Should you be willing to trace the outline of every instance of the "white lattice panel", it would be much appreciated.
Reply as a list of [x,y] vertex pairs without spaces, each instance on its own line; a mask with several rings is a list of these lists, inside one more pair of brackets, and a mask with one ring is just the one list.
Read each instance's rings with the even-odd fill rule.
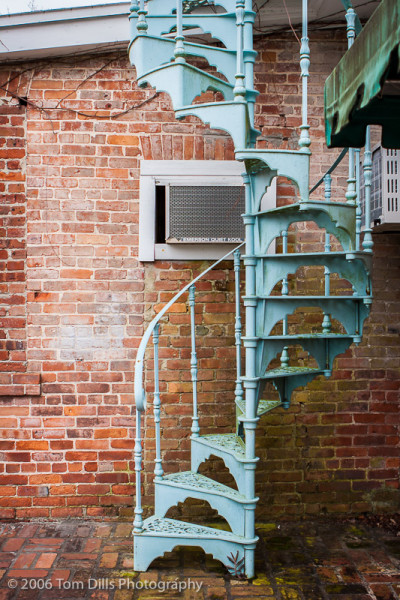
[[400,187],[400,151],[392,149],[382,149],[383,155],[382,184],[382,209],[383,219],[385,223],[400,223],[400,201],[399,197]]

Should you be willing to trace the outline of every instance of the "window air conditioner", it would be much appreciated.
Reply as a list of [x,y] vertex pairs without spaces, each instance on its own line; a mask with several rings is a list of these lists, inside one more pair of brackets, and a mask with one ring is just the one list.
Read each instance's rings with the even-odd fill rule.
[[[371,196],[371,226],[378,230],[400,230],[400,150],[391,149],[387,149],[380,147],[375,148],[372,154],[372,173]],[[362,211],[362,224],[365,228],[365,196],[363,170],[361,163],[360,168],[361,178],[360,185],[360,200]]]
[[230,185],[170,185],[165,186],[165,204],[166,208],[165,221],[165,240],[167,244],[190,243],[239,243],[244,240],[245,235],[242,215],[245,211],[245,195],[244,186]]

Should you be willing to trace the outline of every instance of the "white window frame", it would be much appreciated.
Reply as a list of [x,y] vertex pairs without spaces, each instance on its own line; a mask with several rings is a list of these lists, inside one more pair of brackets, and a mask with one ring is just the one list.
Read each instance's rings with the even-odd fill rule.
[[[225,161],[207,160],[203,161],[191,160],[142,160],[140,164],[139,238],[139,260],[143,262],[151,262],[157,260],[182,260],[217,259],[223,256],[236,247],[239,243],[192,243],[176,244],[168,243],[160,244],[155,242],[156,194],[156,185],[210,185],[243,186],[242,175],[244,171],[244,165],[237,161]],[[276,206],[276,178],[262,199],[262,209],[272,208]]]

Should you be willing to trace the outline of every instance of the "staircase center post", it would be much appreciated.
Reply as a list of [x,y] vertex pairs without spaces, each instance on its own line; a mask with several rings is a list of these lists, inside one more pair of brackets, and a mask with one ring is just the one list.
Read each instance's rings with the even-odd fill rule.
[[[244,380],[245,396],[245,414],[243,418],[243,423],[245,438],[245,447],[246,459],[255,460],[255,431],[258,420],[257,413],[257,401],[258,383],[256,369],[257,346],[256,327],[256,311],[257,307],[256,288],[256,264],[257,260],[255,256],[254,237],[255,218],[252,214],[252,190],[250,184],[250,176],[245,172],[243,179],[245,186],[245,195],[246,203],[244,220],[246,233],[246,256],[244,262],[246,270],[246,295],[245,299],[246,315],[246,333],[245,340],[246,362],[246,372]],[[255,498],[255,461],[245,464],[245,493],[247,498]],[[253,510],[247,510],[245,524],[245,537],[253,538],[255,529],[255,515]],[[246,572],[248,576],[252,576],[254,569],[254,549],[246,554]]]
[[199,426],[198,411],[197,386],[198,373],[197,362],[197,357],[195,341],[195,285],[191,285],[189,289],[190,323],[191,321],[191,374],[193,389],[193,411],[192,426],[191,430],[194,437],[199,437],[200,430]]
[[153,406],[154,410],[155,432],[155,449],[156,453],[154,475],[155,473],[155,480],[161,480],[163,475],[161,452],[161,442],[160,419],[160,408],[161,406],[159,384],[159,324],[157,324],[154,329],[153,334],[154,356],[154,404]]

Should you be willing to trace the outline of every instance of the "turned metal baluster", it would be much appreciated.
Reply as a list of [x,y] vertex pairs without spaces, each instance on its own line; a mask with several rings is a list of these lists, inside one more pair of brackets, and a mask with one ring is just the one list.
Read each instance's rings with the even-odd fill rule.
[[[332,325],[329,313],[324,313],[322,325],[322,329],[323,333],[330,333]],[[330,296],[330,273],[329,268],[325,266],[324,270],[325,272],[325,296]],[[325,244],[325,253],[329,253],[331,248],[330,243],[330,237],[329,233],[326,233]]]
[[[331,197],[331,186],[332,178],[330,174],[326,174],[324,178],[324,184],[325,188],[324,190],[325,200],[330,203]],[[325,287],[325,297],[330,295],[330,269],[326,266],[324,267]],[[331,333],[331,325],[330,314],[324,313],[323,321],[322,323],[323,333]],[[327,231],[325,234],[325,244],[324,249],[325,253],[329,253],[331,250],[330,235]]]
[[244,102],[246,93],[245,81],[243,47],[244,49],[244,32],[245,0],[237,0],[236,5],[236,15],[237,37],[237,60],[235,80],[235,85],[233,90],[234,96],[234,100],[238,102]]
[[[329,267],[325,266],[324,268],[325,284],[325,296],[329,296],[330,294],[330,272]],[[325,244],[324,249],[325,253],[330,253],[331,249],[330,238],[330,234],[326,232],[325,237]]]
[[136,432],[134,454],[134,458],[136,478],[136,489],[135,493],[136,505],[134,511],[135,516],[134,523],[134,533],[140,533],[143,529],[143,522],[142,515],[143,511],[141,503],[141,480],[142,458],[141,428],[141,411],[136,409]]
[[[280,361],[282,367],[288,366],[289,360],[288,347],[284,345],[281,355]],[[282,250],[283,254],[287,254],[288,246],[288,230],[281,231],[282,239]],[[289,291],[288,286],[288,280],[285,276],[282,281],[282,290],[281,292],[282,296],[287,296]],[[283,318],[283,335],[288,335],[288,320],[287,315]]]
[[371,149],[370,128],[369,125],[366,129],[366,138],[363,169],[364,173],[364,186],[365,208],[365,224],[364,237],[362,245],[365,252],[372,252],[373,246],[371,224],[371,196],[372,174],[372,154]]
[[[349,148],[349,174],[347,182],[347,191],[345,195],[347,203],[355,205],[357,196],[356,189],[355,164],[355,152],[353,148]],[[355,26],[356,14],[353,8],[349,8],[346,13],[347,29],[348,49],[353,45],[355,37]]]
[[[330,174],[326,174],[324,178],[324,184],[325,188],[324,191],[325,201],[330,202],[331,198],[331,188],[332,178]],[[324,270],[325,274],[325,295],[328,296],[330,295],[330,273],[329,268],[325,266]],[[325,237],[325,244],[324,251],[327,253],[331,252],[330,235],[327,231]]]
[[131,0],[130,9],[130,14],[137,13],[139,9],[139,5],[138,0]]
[[191,430],[194,437],[199,437],[200,428],[199,427],[198,411],[197,392],[197,379],[198,375],[196,347],[195,342],[195,287],[193,284],[189,289],[189,303],[190,309],[191,331],[191,375],[193,387],[193,411],[192,426]]
[[355,161],[356,183],[356,236],[355,247],[356,251],[359,251],[361,243],[360,241],[361,237],[362,219],[362,211],[360,193],[360,150],[356,148],[355,153]]
[[[247,90],[252,90],[254,86],[254,68],[255,54],[253,47],[253,28],[255,17],[255,15],[252,10],[252,0],[245,0],[245,10],[243,36],[243,55],[245,79],[245,86]],[[254,125],[254,116],[255,98],[250,95],[247,99],[249,113],[250,123],[253,128]]]
[[299,142],[300,149],[304,152],[309,152],[309,147],[311,143],[309,135],[308,112],[308,83],[310,59],[310,53],[308,33],[308,0],[302,0],[302,33],[300,53],[300,61],[302,84],[302,124],[300,127],[301,132]]
[[160,411],[161,403],[160,399],[159,380],[159,324],[157,324],[154,329],[153,334],[154,356],[154,402],[153,407],[154,411],[155,431],[155,449],[156,453],[154,475],[155,473],[155,480],[161,480],[164,473],[162,468],[161,449]]
[[185,59],[184,38],[183,34],[182,9],[182,0],[177,0],[176,9],[176,28],[175,47],[174,54],[176,63],[186,63]]
[[242,401],[244,393],[241,377],[241,341],[242,327],[240,305],[240,261],[241,257],[240,250],[236,249],[234,252],[234,263],[235,285],[235,334],[236,356],[236,376],[235,399],[237,401]]
[[146,19],[147,11],[145,8],[145,4],[144,0],[140,0],[139,9],[137,12],[138,15],[137,30],[139,34],[143,35],[147,34],[148,26]]

